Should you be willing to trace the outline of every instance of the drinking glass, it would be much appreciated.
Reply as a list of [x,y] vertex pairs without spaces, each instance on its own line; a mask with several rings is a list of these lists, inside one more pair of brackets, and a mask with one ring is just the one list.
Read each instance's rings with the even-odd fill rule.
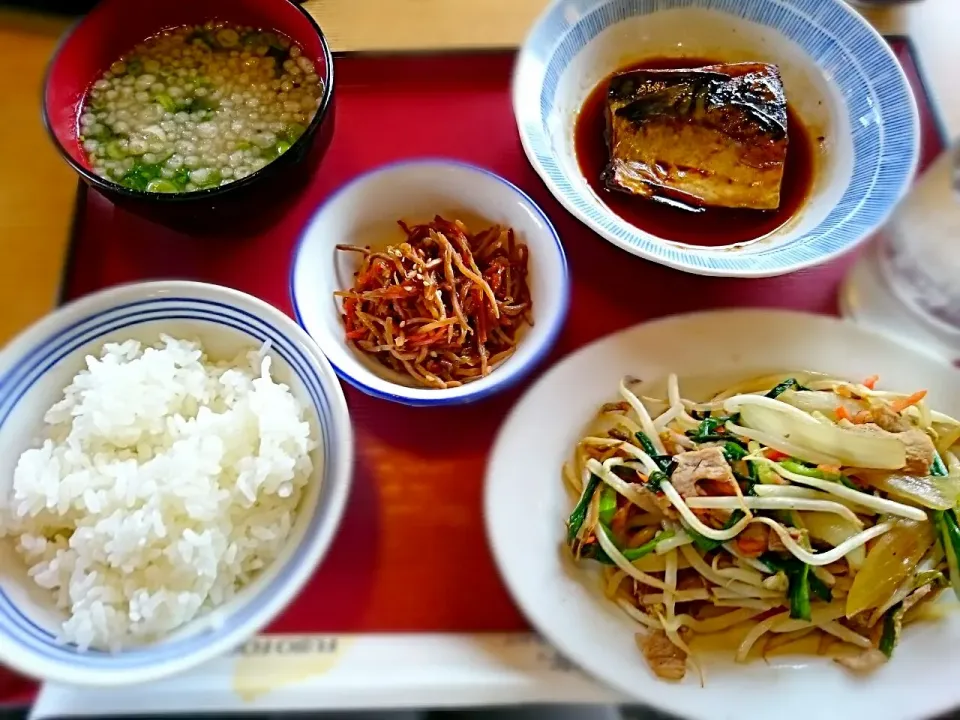
[[890,221],[857,263],[845,282],[841,292],[840,304],[843,314],[854,321],[888,334],[955,363],[960,362],[960,144],[940,156],[920,178],[898,207]]

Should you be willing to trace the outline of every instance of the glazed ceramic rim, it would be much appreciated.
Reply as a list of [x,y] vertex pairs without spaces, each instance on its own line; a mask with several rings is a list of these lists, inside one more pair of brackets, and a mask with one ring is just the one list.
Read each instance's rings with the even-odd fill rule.
[[[450,390],[441,389],[429,390],[429,397],[422,394],[425,389],[409,387],[382,379],[391,386],[392,391],[381,390],[366,383],[351,372],[351,367],[328,360],[338,375],[350,385],[373,397],[416,407],[431,407],[456,405],[474,402],[506,389],[518,382],[542,361],[554,344],[566,317],[569,306],[571,281],[565,253],[557,231],[548,217],[530,196],[511,182],[490,170],[467,162],[447,158],[426,157],[396,161],[365,171],[338,188],[311,215],[300,234],[294,249],[289,274],[289,294],[297,323],[313,337],[300,309],[295,279],[302,249],[316,222],[338,198],[379,175],[407,167],[427,165],[444,165],[481,174],[507,187],[542,221],[553,241],[551,246],[560,262],[562,273],[555,280],[559,285],[561,301],[554,309],[542,314],[536,310],[536,321],[548,323],[546,332],[539,341],[539,345],[526,361],[510,366],[509,360],[486,377]],[[361,367],[360,362],[352,358],[349,364]]]
[[[752,277],[774,276],[822,263],[858,246],[886,221],[909,187],[919,160],[919,115],[915,99],[904,71],[882,36],[864,19],[841,0],[577,0],[554,0],[538,19],[521,48],[514,75],[512,90],[513,107],[521,142],[528,159],[556,199],[576,217],[607,240],[630,253],[670,267],[701,275]],[[576,185],[556,160],[546,126],[562,71],[585,45],[604,30],[626,18],[679,8],[721,11],[778,30],[790,24],[791,39],[839,49],[870,94],[865,102],[884,119],[876,127],[876,147],[858,147],[859,136],[853,137],[854,174],[838,203],[818,226],[787,243],[764,250],[732,251],[728,248],[695,248],[655,238],[620,219],[584,189]],[[833,82],[849,104],[852,89],[834,77]],[[865,195],[856,179],[870,173]],[[886,87],[889,95],[884,101],[877,94],[878,85]],[[847,104],[851,121],[860,116]],[[810,18],[815,8],[817,20]]]
[[80,685],[112,686],[156,680],[187,669],[225,653],[267,625],[305,585],[328,550],[340,524],[352,480],[353,432],[345,399],[332,367],[304,331],[283,313],[251,295],[217,285],[187,281],[154,281],[110,287],[61,307],[17,336],[0,353],[0,368],[6,368],[0,376],[0,430],[22,398],[35,384],[44,382],[49,370],[81,347],[115,331],[147,322],[190,320],[224,326],[258,341],[269,340],[274,352],[302,382],[320,425],[324,458],[322,484],[312,516],[295,549],[271,577],[235,610],[228,603],[191,622],[201,623],[211,615],[217,616],[206,631],[154,644],[132,647],[119,653],[94,650],[79,652],[75,646],[59,643],[51,633],[26,617],[0,589],[0,658],[23,673],[42,679]]

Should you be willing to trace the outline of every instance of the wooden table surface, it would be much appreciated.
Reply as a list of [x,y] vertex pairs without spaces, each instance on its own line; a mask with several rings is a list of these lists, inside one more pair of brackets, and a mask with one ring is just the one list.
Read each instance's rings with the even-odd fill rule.
[[[69,26],[69,20],[0,9],[0,65],[4,70],[4,91],[0,99],[0,241],[3,261],[0,265],[0,344],[54,306],[70,225],[77,178],[56,153],[42,126],[38,105],[44,69],[61,33]],[[305,4],[324,29],[335,51],[372,51],[505,47],[517,46],[547,0],[309,0]],[[924,71],[945,127],[953,137],[960,136],[960,85],[954,77],[960,62],[960,0],[924,0],[918,4],[865,13],[882,33],[908,33],[915,41]]]

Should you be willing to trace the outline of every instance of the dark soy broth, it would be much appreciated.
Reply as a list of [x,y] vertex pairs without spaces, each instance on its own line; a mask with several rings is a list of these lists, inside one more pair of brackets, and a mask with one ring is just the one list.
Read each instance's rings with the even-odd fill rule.
[[[628,223],[646,232],[667,240],[699,246],[724,246],[756,240],[781,226],[791,218],[803,204],[812,186],[814,173],[814,145],[809,131],[793,109],[787,105],[789,141],[778,209],[770,211],[708,207],[696,212],[606,188],[600,177],[609,159],[605,136],[605,96],[612,73],[593,89],[581,109],[575,125],[575,150],[580,170],[589,184],[610,210]],[[618,70],[694,68],[719,62],[700,58],[652,58]]]

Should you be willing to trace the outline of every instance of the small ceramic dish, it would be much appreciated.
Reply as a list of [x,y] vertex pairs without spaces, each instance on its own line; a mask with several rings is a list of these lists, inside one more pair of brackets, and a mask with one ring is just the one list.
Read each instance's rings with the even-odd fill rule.
[[261,300],[229,288],[193,282],[163,281],[115,287],[93,294],[60,308],[18,336],[0,352],[0,494],[8,495],[20,453],[36,444],[46,410],[63,397],[64,388],[85,365],[85,356],[98,353],[104,343],[134,339],[153,344],[161,332],[185,339],[199,339],[212,360],[229,360],[245,349],[258,349],[267,341],[272,362],[271,373],[303,403],[318,446],[313,455],[314,472],[302,498],[290,535],[274,561],[231,599],[156,642],[111,652],[92,649],[83,651],[57,640],[58,628],[66,617],[27,575],[27,568],[14,552],[11,538],[0,539],[0,660],[27,675],[63,684],[109,686],[150,681],[181,672],[230,650],[260,630],[294,598],[324,556],[338,526],[349,493],[353,456],[352,428],[343,393],[332,368],[306,334],[287,316]]
[[[918,114],[910,86],[887,43],[861,16],[840,0],[557,0],[542,14],[520,50],[512,88],[514,112],[526,156],[557,199],[578,218],[610,242],[634,254],[674,268],[702,275],[753,277],[778,275],[826,261],[856,246],[884,222],[908,186],[916,169],[919,145]],[[778,64],[790,107],[799,115],[815,142],[813,183],[804,203],[783,225],[753,242],[719,247],[706,247],[667,240],[633,226],[612,211],[582,176],[573,144],[576,119],[589,93],[609,74],[646,59],[665,57],[705,58],[722,62],[756,61]]]
[[[428,159],[399,162],[376,169],[351,180],[316,211],[299,239],[291,267],[290,293],[297,320],[319,345],[342,379],[373,396],[409,405],[428,406],[459,404],[475,401],[508,387],[530,371],[544,356],[557,336],[568,307],[569,279],[564,252],[558,236],[550,221],[530,198],[510,182],[481,168],[450,160]],[[523,333],[515,353],[484,377],[455,388],[435,389],[414,386],[410,380],[356,349],[345,337],[340,301],[333,292],[350,288],[361,259],[357,253],[336,252],[335,245],[348,244],[381,248],[404,240],[396,221],[412,223],[431,221],[438,214],[449,220],[459,219],[476,231],[496,223],[514,229],[518,240],[529,248],[529,282],[534,323]]]

